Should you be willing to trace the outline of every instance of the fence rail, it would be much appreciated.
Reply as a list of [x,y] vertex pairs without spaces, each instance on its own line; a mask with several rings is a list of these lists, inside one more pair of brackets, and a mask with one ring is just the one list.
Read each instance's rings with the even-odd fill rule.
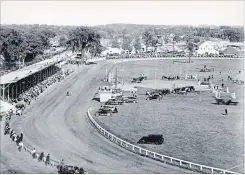
[[183,160],[168,156],[157,153],[140,147],[132,144],[119,138],[111,133],[107,131],[96,122],[90,113],[91,108],[89,108],[87,112],[88,117],[93,125],[99,130],[99,133],[112,142],[120,146],[125,149],[140,155],[145,156],[164,163],[181,167],[182,168],[189,169],[193,171],[208,174],[238,174],[238,173],[218,168],[208,166],[195,163]]

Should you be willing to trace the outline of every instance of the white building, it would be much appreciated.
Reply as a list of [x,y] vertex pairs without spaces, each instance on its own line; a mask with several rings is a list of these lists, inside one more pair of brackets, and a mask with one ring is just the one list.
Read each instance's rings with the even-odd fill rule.
[[102,56],[110,55],[115,54],[119,54],[119,56],[122,52],[122,50],[117,48],[110,48],[106,50],[101,53]]
[[197,48],[196,52],[199,56],[200,55],[218,55],[219,53],[217,45],[217,43],[210,41],[205,41],[201,42],[198,46],[198,50]]

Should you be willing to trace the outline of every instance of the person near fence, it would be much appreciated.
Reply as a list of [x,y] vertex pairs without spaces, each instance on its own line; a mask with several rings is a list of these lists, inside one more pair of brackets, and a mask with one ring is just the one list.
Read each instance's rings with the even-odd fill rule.
[[13,129],[11,129],[10,136],[11,139],[13,135],[14,130],[13,132]]
[[36,149],[34,148],[31,152],[32,157],[35,158],[36,158]]
[[13,131],[12,140],[13,141],[15,141],[16,135],[15,131]]
[[19,144],[18,148],[19,152],[22,150],[23,146],[24,146],[22,140]]
[[62,171],[62,169],[64,165],[64,160],[62,159],[60,163],[59,170],[61,173]]
[[38,159],[39,162],[43,161],[44,156],[44,152],[41,152],[41,153]]
[[20,136],[20,140],[22,143],[23,139],[23,133],[21,133]]
[[50,163],[50,155],[49,153],[46,157],[45,165],[49,165]]

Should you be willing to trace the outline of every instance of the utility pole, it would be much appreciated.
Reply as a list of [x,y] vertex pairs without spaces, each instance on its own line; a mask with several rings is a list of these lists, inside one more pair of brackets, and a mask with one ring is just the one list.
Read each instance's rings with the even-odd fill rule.
[[155,85],[154,89],[156,90],[156,72],[157,62],[156,60],[155,71],[155,84],[154,87]]
[[118,77],[118,66],[116,64],[116,70],[115,83],[115,89],[117,89]]
[[108,82],[108,74],[107,76],[108,72],[107,74],[108,71],[106,66],[106,68],[105,81]]

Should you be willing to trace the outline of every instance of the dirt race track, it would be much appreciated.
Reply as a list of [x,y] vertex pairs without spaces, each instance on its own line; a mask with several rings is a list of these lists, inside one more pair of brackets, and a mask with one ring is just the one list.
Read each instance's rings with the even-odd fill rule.
[[[42,94],[27,108],[22,117],[13,117],[11,127],[19,133],[23,131],[24,137],[24,142],[36,148],[38,152],[50,153],[51,159],[58,160],[64,159],[66,164],[81,166],[90,173],[192,173],[191,171],[168,165],[131,153],[111,143],[98,133],[88,120],[86,113],[90,105],[92,97],[98,88],[104,75],[105,70],[108,65],[113,66],[112,61],[104,61],[94,65],[84,66],[80,68],[74,73],[59,83],[55,84],[50,87]],[[9,136],[4,136],[1,139],[1,171],[3,172],[9,169],[15,170],[20,173],[57,173],[56,168],[48,167],[34,159],[26,152],[18,152],[15,143],[11,142]],[[71,92],[72,96],[66,97],[67,90]]]

